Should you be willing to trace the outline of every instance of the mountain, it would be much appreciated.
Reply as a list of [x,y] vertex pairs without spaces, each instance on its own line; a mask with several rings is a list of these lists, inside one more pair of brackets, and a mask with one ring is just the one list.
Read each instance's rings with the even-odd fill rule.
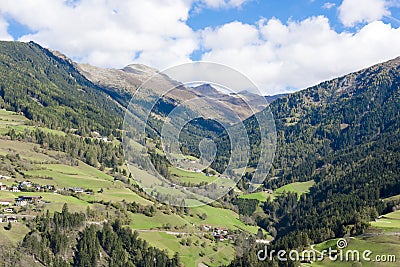
[[109,135],[114,131],[121,128],[123,111],[119,106],[112,102],[107,94],[103,93],[101,89],[89,81],[79,73],[70,61],[56,56],[51,52],[34,43],[2,42],[0,44],[0,103],[1,107],[18,112],[22,112],[26,117],[51,128],[67,131],[74,129],[86,134],[92,131],[98,131],[105,135]]
[[[217,117],[226,123],[231,124],[237,121],[236,117],[230,117],[233,113],[240,117],[242,120],[247,118],[253,114],[262,110],[266,105],[261,96],[249,93],[237,94],[222,93],[209,84],[203,84],[196,87],[190,87],[183,85],[164,74],[160,74],[157,70],[144,65],[137,64],[133,64],[121,69],[105,69],[83,64],[75,63],[76,68],[88,79],[100,87],[120,103],[126,107],[130,100],[140,86],[144,83],[146,88],[150,90],[150,94],[157,95],[161,95],[165,89],[172,89],[164,97],[164,101],[176,106],[180,103],[185,103],[192,111],[205,117]],[[235,112],[226,112],[226,110],[221,108],[224,105]],[[196,99],[196,104],[191,104],[191,99]]]
[[[396,209],[399,201],[386,201],[386,199],[396,199],[400,192],[400,57],[320,84],[276,100],[270,106],[275,119],[277,131],[277,148],[270,176],[264,183],[264,188],[275,189],[283,185],[301,181],[315,181],[308,194],[300,196],[289,192],[272,201],[265,202],[263,206],[264,215],[258,217],[258,224],[266,229],[278,231],[272,249],[300,249],[328,239],[364,233],[369,226],[369,222],[381,215]],[[252,117],[244,122],[249,130],[252,146],[256,151],[259,137],[253,130],[256,118]],[[256,161],[257,151],[252,152]],[[246,259],[242,257],[239,262]]]

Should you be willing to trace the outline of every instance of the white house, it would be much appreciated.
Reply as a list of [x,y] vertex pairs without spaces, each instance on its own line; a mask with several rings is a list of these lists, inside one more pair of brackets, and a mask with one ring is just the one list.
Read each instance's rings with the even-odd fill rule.
[[7,200],[0,200],[0,205],[5,206],[9,206],[11,203],[11,201]]
[[22,206],[20,207],[24,206],[27,206],[29,204],[27,200],[17,200],[16,202],[16,206]]
[[19,188],[16,186],[12,186],[10,190],[12,192],[20,192]]
[[17,222],[17,218],[13,216],[7,216],[6,221],[7,222]]
[[15,211],[11,208],[7,208],[3,210],[5,211],[3,212],[8,213],[12,213]]

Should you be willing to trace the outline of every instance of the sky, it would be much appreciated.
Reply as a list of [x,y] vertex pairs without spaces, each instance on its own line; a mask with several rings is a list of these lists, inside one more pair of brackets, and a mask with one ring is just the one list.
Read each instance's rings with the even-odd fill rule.
[[102,67],[119,68],[135,63],[145,64],[162,70],[175,65],[195,61],[206,61],[219,63],[234,68],[250,78],[264,95],[296,91],[345,74],[400,56],[400,0],[248,0],[0,0],[0,40],[33,41],[45,47],[62,52],[75,61]]

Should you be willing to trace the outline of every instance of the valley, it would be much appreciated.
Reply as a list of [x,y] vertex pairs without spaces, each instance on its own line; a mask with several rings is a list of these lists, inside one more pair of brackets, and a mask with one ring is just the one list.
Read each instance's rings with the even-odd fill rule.
[[[158,70],[142,65],[131,65],[121,70],[104,69],[76,63],[59,53],[46,49],[35,43],[0,42],[0,189],[1,219],[0,266],[154,266],[309,266],[394,266],[389,263],[368,262],[334,263],[325,258],[322,262],[282,262],[276,257],[266,262],[257,260],[257,251],[267,244],[270,249],[302,251],[309,248],[319,251],[334,245],[342,237],[348,241],[348,249],[370,249],[376,254],[392,254],[399,257],[400,159],[400,57],[317,85],[292,94],[269,97],[274,101],[267,106],[274,116],[276,131],[276,148],[269,173],[256,191],[250,191],[261,152],[261,137],[256,117],[238,99],[239,95],[224,95],[209,84],[189,88],[166,76],[156,79],[146,87],[149,98],[134,99],[143,111],[162,86],[178,86],[169,95],[156,103],[148,120],[139,112],[131,118],[134,123],[125,128],[124,119],[130,100],[142,82]],[[231,151],[229,131],[239,126],[230,121],[232,115],[218,117],[226,120],[227,129],[207,117],[197,118],[186,124],[177,138],[182,155],[172,153],[174,163],[167,156],[173,149],[164,147],[160,136],[163,123],[168,123],[167,115],[181,103],[194,97],[206,98],[211,96],[225,105],[234,106],[240,115],[250,146],[248,166],[224,174],[224,168],[231,157],[244,158],[245,150]],[[205,139],[213,141],[218,150],[211,165],[203,169],[197,160],[203,155],[199,145]],[[219,106],[213,107],[206,101],[202,105],[184,107],[188,114],[195,114],[201,107],[214,116],[223,110]],[[220,189],[226,193],[212,201],[213,193]],[[261,97],[241,92],[254,102]],[[259,113],[267,112],[266,106],[259,106]],[[142,135],[137,129],[144,125],[146,132]],[[126,135],[135,136],[126,144]]]

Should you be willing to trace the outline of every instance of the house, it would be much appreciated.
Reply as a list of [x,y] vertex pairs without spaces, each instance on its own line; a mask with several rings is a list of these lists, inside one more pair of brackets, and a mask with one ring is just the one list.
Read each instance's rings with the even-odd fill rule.
[[27,206],[29,204],[28,201],[24,200],[16,200],[16,206],[22,206],[20,207],[24,206]]
[[101,136],[99,132],[95,131],[91,132],[92,137],[96,138],[100,138]]
[[273,194],[273,190],[271,189],[264,189],[264,193],[265,192],[269,194]]
[[3,191],[7,190],[8,189],[6,185],[1,184],[0,186],[0,190]]
[[68,188],[68,190],[73,191],[75,193],[84,193],[84,189],[83,188],[75,187],[71,187],[73,188]]
[[209,225],[203,225],[201,226],[203,231],[209,231],[213,228]]
[[106,137],[102,137],[101,139],[102,141],[107,143],[112,142]]
[[12,186],[10,190],[12,192],[20,192],[19,188],[16,186]]
[[40,203],[41,199],[42,201],[42,196],[18,196],[17,201],[25,201],[29,203]]
[[224,239],[224,236],[228,235],[228,230],[223,228],[214,228],[212,235],[216,238],[217,238],[223,237]]
[[54,186],[52,185],[46,185],[41,188],[43,188],[47,190],[54,190]]
[[0,175],[0,179],[11,179],[11,177],[3,175]]
[[21,188],[25,186],[25,187],[30,188],[28,187],[32,187],[32,182],[28,181],[24,181],[20,182],[18,187],[21,189]]
[[3,210],[5,213],[12,213],[15,211],[11,208],[7,208]]
[[14,223],[17,222],[17,218],[13,216],[7,216],[6,218],[6,222]]
[[11,200],[5,199],[1,199],[0,201],[0,205],[5,206],[9,206],[11,204]]

